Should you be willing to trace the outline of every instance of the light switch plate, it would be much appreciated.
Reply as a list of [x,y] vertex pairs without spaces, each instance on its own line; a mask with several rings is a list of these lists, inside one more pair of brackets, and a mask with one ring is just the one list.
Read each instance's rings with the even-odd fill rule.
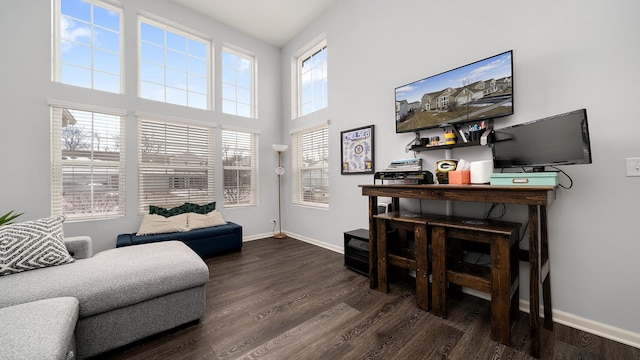
[[637,158],[626,158],[626,176],[629,177],[633,177],[640,176],[640,157],[635,157]]

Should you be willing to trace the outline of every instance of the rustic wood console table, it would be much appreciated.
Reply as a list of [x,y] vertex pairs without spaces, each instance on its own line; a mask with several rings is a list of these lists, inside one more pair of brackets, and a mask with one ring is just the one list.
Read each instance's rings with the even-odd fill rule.
[[378,211],[378,197],[392,197],[392,207],[395,211],[399,210],[399,198],[407,198],[492,203],[519,204],[528,206],[529,235],[528,259],[526,258],[527,251],[520,251],[525,254],[524,260],[529,261],[530,295],[530,323],[531,345],[530,354],[535,357],[539,357],[540,351],[540,322],[539,305],[540,285],[542,285],[544,312],[544,327],[549,330],[553,330],[550,281],[546,207],[549,203],[549,199],[555,189],[553,186],[507,186],[473,185],[359,185],[362,189],[362,195],[369,197],[369,246],[370,250],[369,269],[370,286],[373,290],[378,288],[377,260],[377,230],[374,216]]

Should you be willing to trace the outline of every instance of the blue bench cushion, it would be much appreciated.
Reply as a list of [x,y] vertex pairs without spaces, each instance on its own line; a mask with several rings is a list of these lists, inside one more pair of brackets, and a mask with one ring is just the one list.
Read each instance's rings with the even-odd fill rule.
[[190,231],[158,234],[137,236],[135,233],[118,235],[116,247],[120,247],[132,245],[148,243],[171,240],[178,240],[183,242],[191,248],[203,258],[220,253],[240,250],[242,246],[242,227],[232,222],[228,222],[222,225],[191,230]]

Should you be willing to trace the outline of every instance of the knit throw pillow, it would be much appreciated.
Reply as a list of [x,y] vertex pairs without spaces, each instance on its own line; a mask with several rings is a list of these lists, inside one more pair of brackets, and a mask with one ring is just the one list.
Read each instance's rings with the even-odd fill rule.
[[7,275],[40,268],[70,263],[74,261],[64,244],[63,226],[64,216],[56,216],[47,218],[2,226],[0,226],[0,275]]

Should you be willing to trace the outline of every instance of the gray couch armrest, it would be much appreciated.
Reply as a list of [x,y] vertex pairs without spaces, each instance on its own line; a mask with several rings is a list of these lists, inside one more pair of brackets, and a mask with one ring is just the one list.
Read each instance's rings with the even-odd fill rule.
[[72,256],[75,260],[89,258],[93,256],[92,245],[92,241],[91,237],[87,236],[75,236],[73,237],[65,237],[64,240],[65,245]]

